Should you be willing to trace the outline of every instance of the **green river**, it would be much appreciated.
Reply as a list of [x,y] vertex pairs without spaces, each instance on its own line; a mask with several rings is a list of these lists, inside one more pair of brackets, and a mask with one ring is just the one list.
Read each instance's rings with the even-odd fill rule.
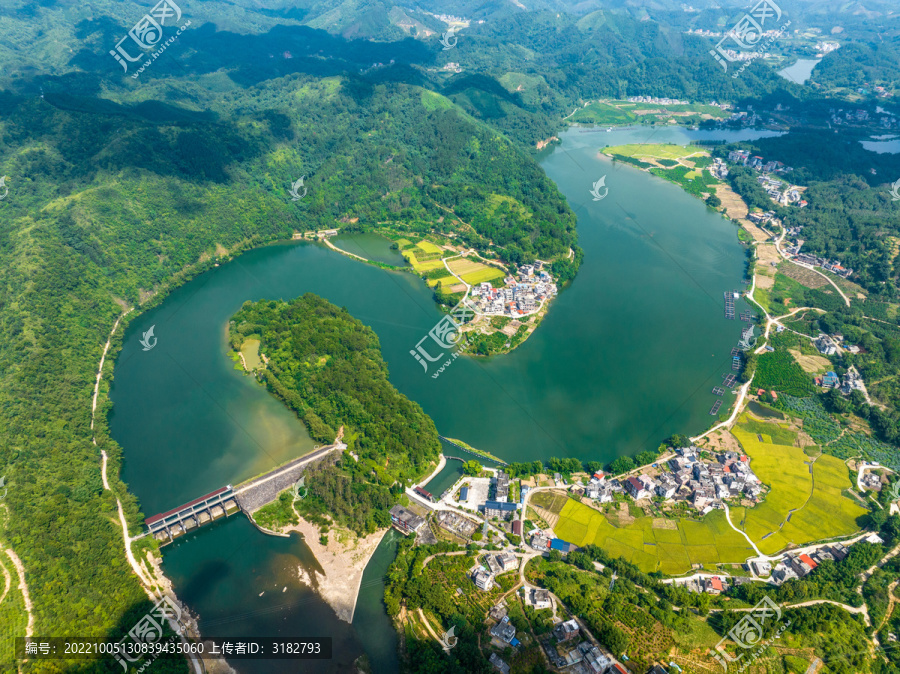
[[[457,359],[437,380],[428,375],[409,353],[441,317],[424,283],[409,273],[385,271],[338,254],[320,245],[293,242],[256,249],[189,282],[130,325],[116,363],[110,420],[113,437],[124,449],[123,477],[148,515],[164,511],[224,485],[241,481],[314,448],[303,427],[282,404],[233,366],[226,349],[227,322],[245,301],[315,293],[342,307],[377,331],[394,386],[424,407],[443,436],[460,439],[509,461],[566,456],[603,461],[654,447],[670,433],[697,433],[710,424],[711,389],[730,368],[730,351],[739,338],[741,323],[723,319],[723,291],[741,288],[746,251],[738,242],[734,226],[673,184],[599,156],[600,146],[646,141],[686,143],[691,138],[750,139],[760,132],[691,132],[683,129],[643,127],[596,133],[571,130],[562,135],[562,145],[547,152],[541,163],[576,211],[584,262],[574,283],[559,294],[543,324],[525,344],[511,354],[488,360]],[[297,568],[314,569],[316,562],[300,537],[266,537],[239,515],[203,529],[164,549],[164,567],[180,598],[201,616],[201,631],[210,636],[333,636],[334,660],[303,663],[302,672],[343,672],[365,651],[377,673],[397,670],[396,637],[382,603],[382,579],[393,557],[397,534],[389,533],[367,567],[352,626],[337,620],[330,608],[298,580]],[[334,242],[357,254],[393,264],[402,262],[380,236],[339,236]],[[296,672],[297,662],[244,660],[233,663],[240,672]],[[453,460],[433,484],[438,492],[450,484],[462,464]],[[140,348],[141,333],[154,325],[158,343],[150,352]],[[588,190],[604,174],[609,194],[595,202]]]

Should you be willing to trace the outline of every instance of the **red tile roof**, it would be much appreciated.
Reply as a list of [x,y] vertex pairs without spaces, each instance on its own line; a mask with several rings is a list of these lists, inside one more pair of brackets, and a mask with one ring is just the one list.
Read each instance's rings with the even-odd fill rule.
[[798,557],[811,568],[813,569],[817,567],[817,563],[813,560],[806,554],[802,554]]

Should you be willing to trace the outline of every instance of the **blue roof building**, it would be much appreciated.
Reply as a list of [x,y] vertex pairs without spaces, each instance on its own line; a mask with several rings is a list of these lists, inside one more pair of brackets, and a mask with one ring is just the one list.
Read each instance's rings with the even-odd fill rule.
[[463,486],[460,491],[460,501],[466,501],[468,497],[468,488],[467,486]]
[[573,544],[557,538],[555,538],[550,540],[550,550],[557,550],[564,554],[568,554],[567,553],[577,549],[577,547]]
[[481,508],[486,518],[494,517],[498,517],[505,520],[514,516],[519,505],[518,503],[514,503],[495,501],[487,501]]
[[484,505],[485,510],[490,510],[513,511],[517,510],[518,504],[514,503],[503,502],[495,501],[487,501]]

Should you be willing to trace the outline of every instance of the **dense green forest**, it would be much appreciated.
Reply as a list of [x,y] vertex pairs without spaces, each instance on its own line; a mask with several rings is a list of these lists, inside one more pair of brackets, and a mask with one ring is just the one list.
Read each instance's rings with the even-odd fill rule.
[[[232,346],[238,351],[246,335],[261,335],[260,351],[269,358],[260,378],[304,423],[313,439],[330,445],[342,427],[348,449],[339,467],[320,469],[309,482],[309,494],[301,504],[307,513],[330,517],[364,535],[391,523],[387,511],[406,484],[423,474],[436,462],[441,448],[434,424],[418,405],[399,393],[388,380],[388,369],[381,356],[379,340],[372,329],[320,297],[308,293],[290,302],[272,301],[249,302],[232,318],[230,332]],[[354,452],[359,460],[351,459],[349,452]]]

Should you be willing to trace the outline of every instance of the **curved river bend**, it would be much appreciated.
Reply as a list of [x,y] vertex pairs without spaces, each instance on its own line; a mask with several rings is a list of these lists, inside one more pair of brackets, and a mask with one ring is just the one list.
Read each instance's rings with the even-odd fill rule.
[[[433,418],[440,433],[488,450],[508,461],[565,456],[601,461],[653,447],[672,432],[694,433],[708,426],[713,387],[730,368],[730,351],[739,337],[740,323],[723,319],[723,291],[740,287],[746,257],[732,225],[675,185],[599,156],[599,146],[645,141],[686,143],[689,138],[743,139],[761,135],[641,128],[602,133],[567,132],[541,163],[576,211],[584,262],[574,283],[560,294],[539,330],[514,353],[490,360],[457,359],[437,380],[429,377],[408,353],[441,317],[426,287],[416,277],[359,263],[315,244],[277,244],[250,252],[176,289],[165,302],[132,322],[116,364],[110,421],[113,438],[125,448],[124,478],[148,515],[166,510],[226,484],[238,482],[313,448],[298,419],[251,379],[234,370],[226,346],[227,321],[247,300],[289,298],[311,291],[346,309],[377,331],[393,383]],[[330,608],[297,580],[297,568],[318,566],[300,538],[265,537],[239,515],[202,530],[165,549],[164,568],[180,597],[201,616],[201,631],[212,636],[282,635],[334,637],[334,661],[304,663],[304,671],[343,672],[365,650],[376,672],[396,671],[396,638],[381,602],[382,578],[392,558],[397,539],[389,533],[368,566],[352,627],[337,620]],[[297,671],[290,661],[237,662],[240,672]],[[387,262],[392,253],[374,237],[361,237],[352,244]],[[141,333],[155,324],[157,347],[144,353],[138,342]],[[593,201],[589,187],[604,174],[609,193],[602,201]]]

